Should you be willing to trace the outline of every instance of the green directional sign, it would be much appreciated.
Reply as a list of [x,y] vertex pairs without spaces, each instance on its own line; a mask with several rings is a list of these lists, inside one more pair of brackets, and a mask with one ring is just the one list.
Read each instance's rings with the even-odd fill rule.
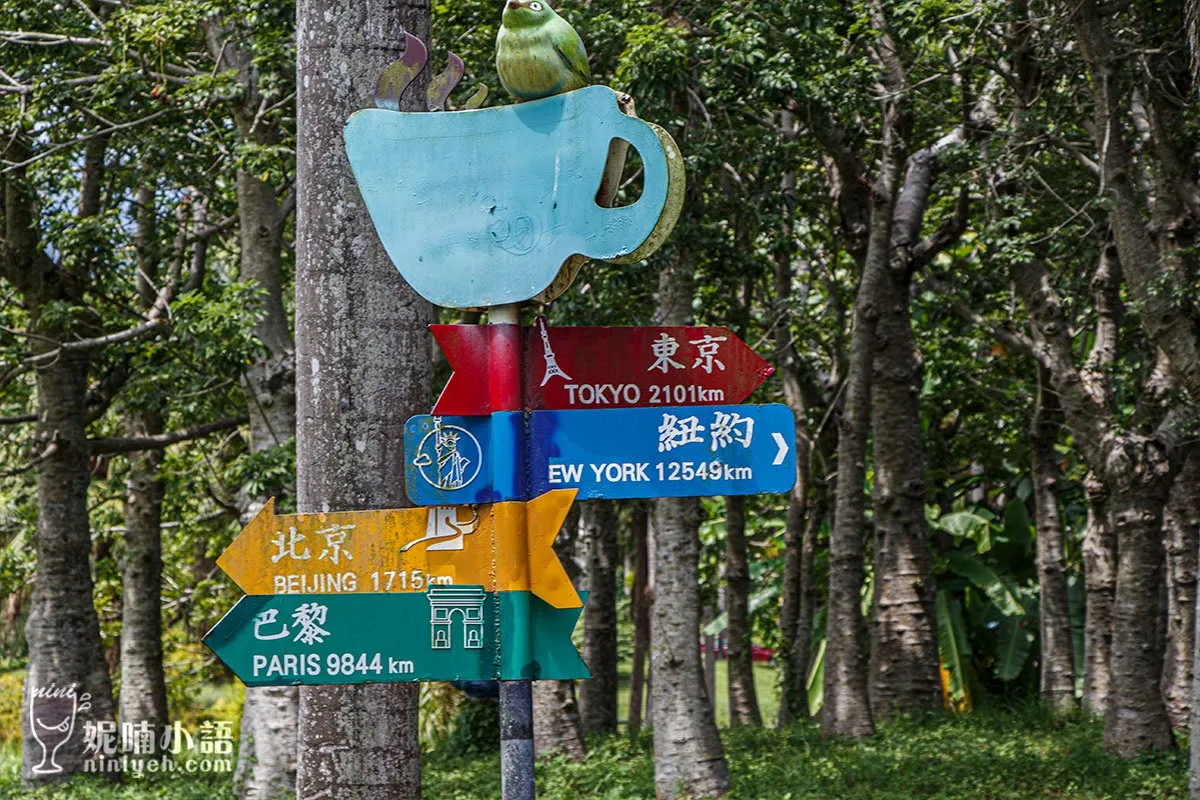
[[496,679],[511,680],[587,678],[591,676],[570,639],[581,608],[556,609],[527,591],[486,592],[482,586],[449,585],[434,587],[424,593],[305,595],[253,595],[243,597],[204,638],[204,643],[249,686],[337,684]]

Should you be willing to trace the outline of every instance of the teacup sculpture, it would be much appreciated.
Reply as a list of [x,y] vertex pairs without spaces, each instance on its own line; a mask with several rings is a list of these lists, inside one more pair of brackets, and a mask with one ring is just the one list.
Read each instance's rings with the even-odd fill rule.
[[[593,86],[517,105],[439,113],[398,112],[398,98],[424,66],[425,48],[411,35],[405,58],[384,73],[376,108],[353,113],[345,127],[346,151],[362,195],[386,252],[410,285],[425,298],[444,307],[467,308],[524,302],[543,293],[573,256],[612,261],[638,261],[656,250],[673,228],[683,202],[683,161],[676,145],[662,128],[620,112],[615,91],[606,86]],[[595,201],[612,139],[629,141],[643,161],[643,192],[635,203],[619,208],[603,208]],[[440,105],[462,73],[461,61],[453,56],[450,69],[433,82],[430,107]]]

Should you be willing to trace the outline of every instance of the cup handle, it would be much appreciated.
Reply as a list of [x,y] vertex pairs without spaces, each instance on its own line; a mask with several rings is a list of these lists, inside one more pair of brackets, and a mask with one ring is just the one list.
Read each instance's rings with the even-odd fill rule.
[[[626,235],[632,229],[637,229],[647,210],[648,203],[656,207],[651,212],[659,218],[647,235],[632,248],[606,260],[625,260],[634,254],[643,252],[647,243],[653,238],[661,242],[673,227],[682,203],[683,175],[683,163],[677,147],[669,135],[662,129],[638,118],[618,114],[613,133],[614,138],[626,139],[638,152],[643,162],[643,191],[641,197],[631,205],[615,208],[596,207],[602,221],[602,240],[605,250],[619,249],[616,237]],[[676,203],[672,203],[672,195],[678,195]],[[673,215],[669,213],[672,205],[676,206]],[[645,251],[636,261],[650,254]],[[665,233],[659,232],[665,226]]]
[[666,200],[655,227],[639,247],[629,254],[612,259],[611,262],[625,264],[643,260],[658,250],[674,228],[682,209],[686,186],[686,179],[683,158],[676,143],[667,131],[654,123],[647,122],[657,136],[666,155],[668,176]]

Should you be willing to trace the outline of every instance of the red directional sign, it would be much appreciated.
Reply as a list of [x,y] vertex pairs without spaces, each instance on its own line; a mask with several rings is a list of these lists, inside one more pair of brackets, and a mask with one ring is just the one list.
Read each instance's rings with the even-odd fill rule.
[[[548,327],[540,318],[535,326],[521,329],[524,409],[551,410],[735,404],[743,401],[775,370],[727,328],[707,326],[593,327]],[[498,406],[490,401],[489,376],[511,366],[514,325],[431,325],[431,329],[454,371],[433,409],[433,415],[479,415],[520,409]]]

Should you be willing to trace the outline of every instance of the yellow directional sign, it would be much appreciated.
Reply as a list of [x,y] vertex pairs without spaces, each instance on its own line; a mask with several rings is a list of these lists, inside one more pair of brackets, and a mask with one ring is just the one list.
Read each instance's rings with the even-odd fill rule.
[[273,498],[219,557],[218,564],[247,594],[312,594],[422,592],[433,586],[457,584],[480,585],[487,591],[530,591],[555,608],[578,608],[583,604],[551,546],[576,495],[575,489],[552,490],[528,502],[504,502],[474,506],[450,506],[308,514],[275,515]]

